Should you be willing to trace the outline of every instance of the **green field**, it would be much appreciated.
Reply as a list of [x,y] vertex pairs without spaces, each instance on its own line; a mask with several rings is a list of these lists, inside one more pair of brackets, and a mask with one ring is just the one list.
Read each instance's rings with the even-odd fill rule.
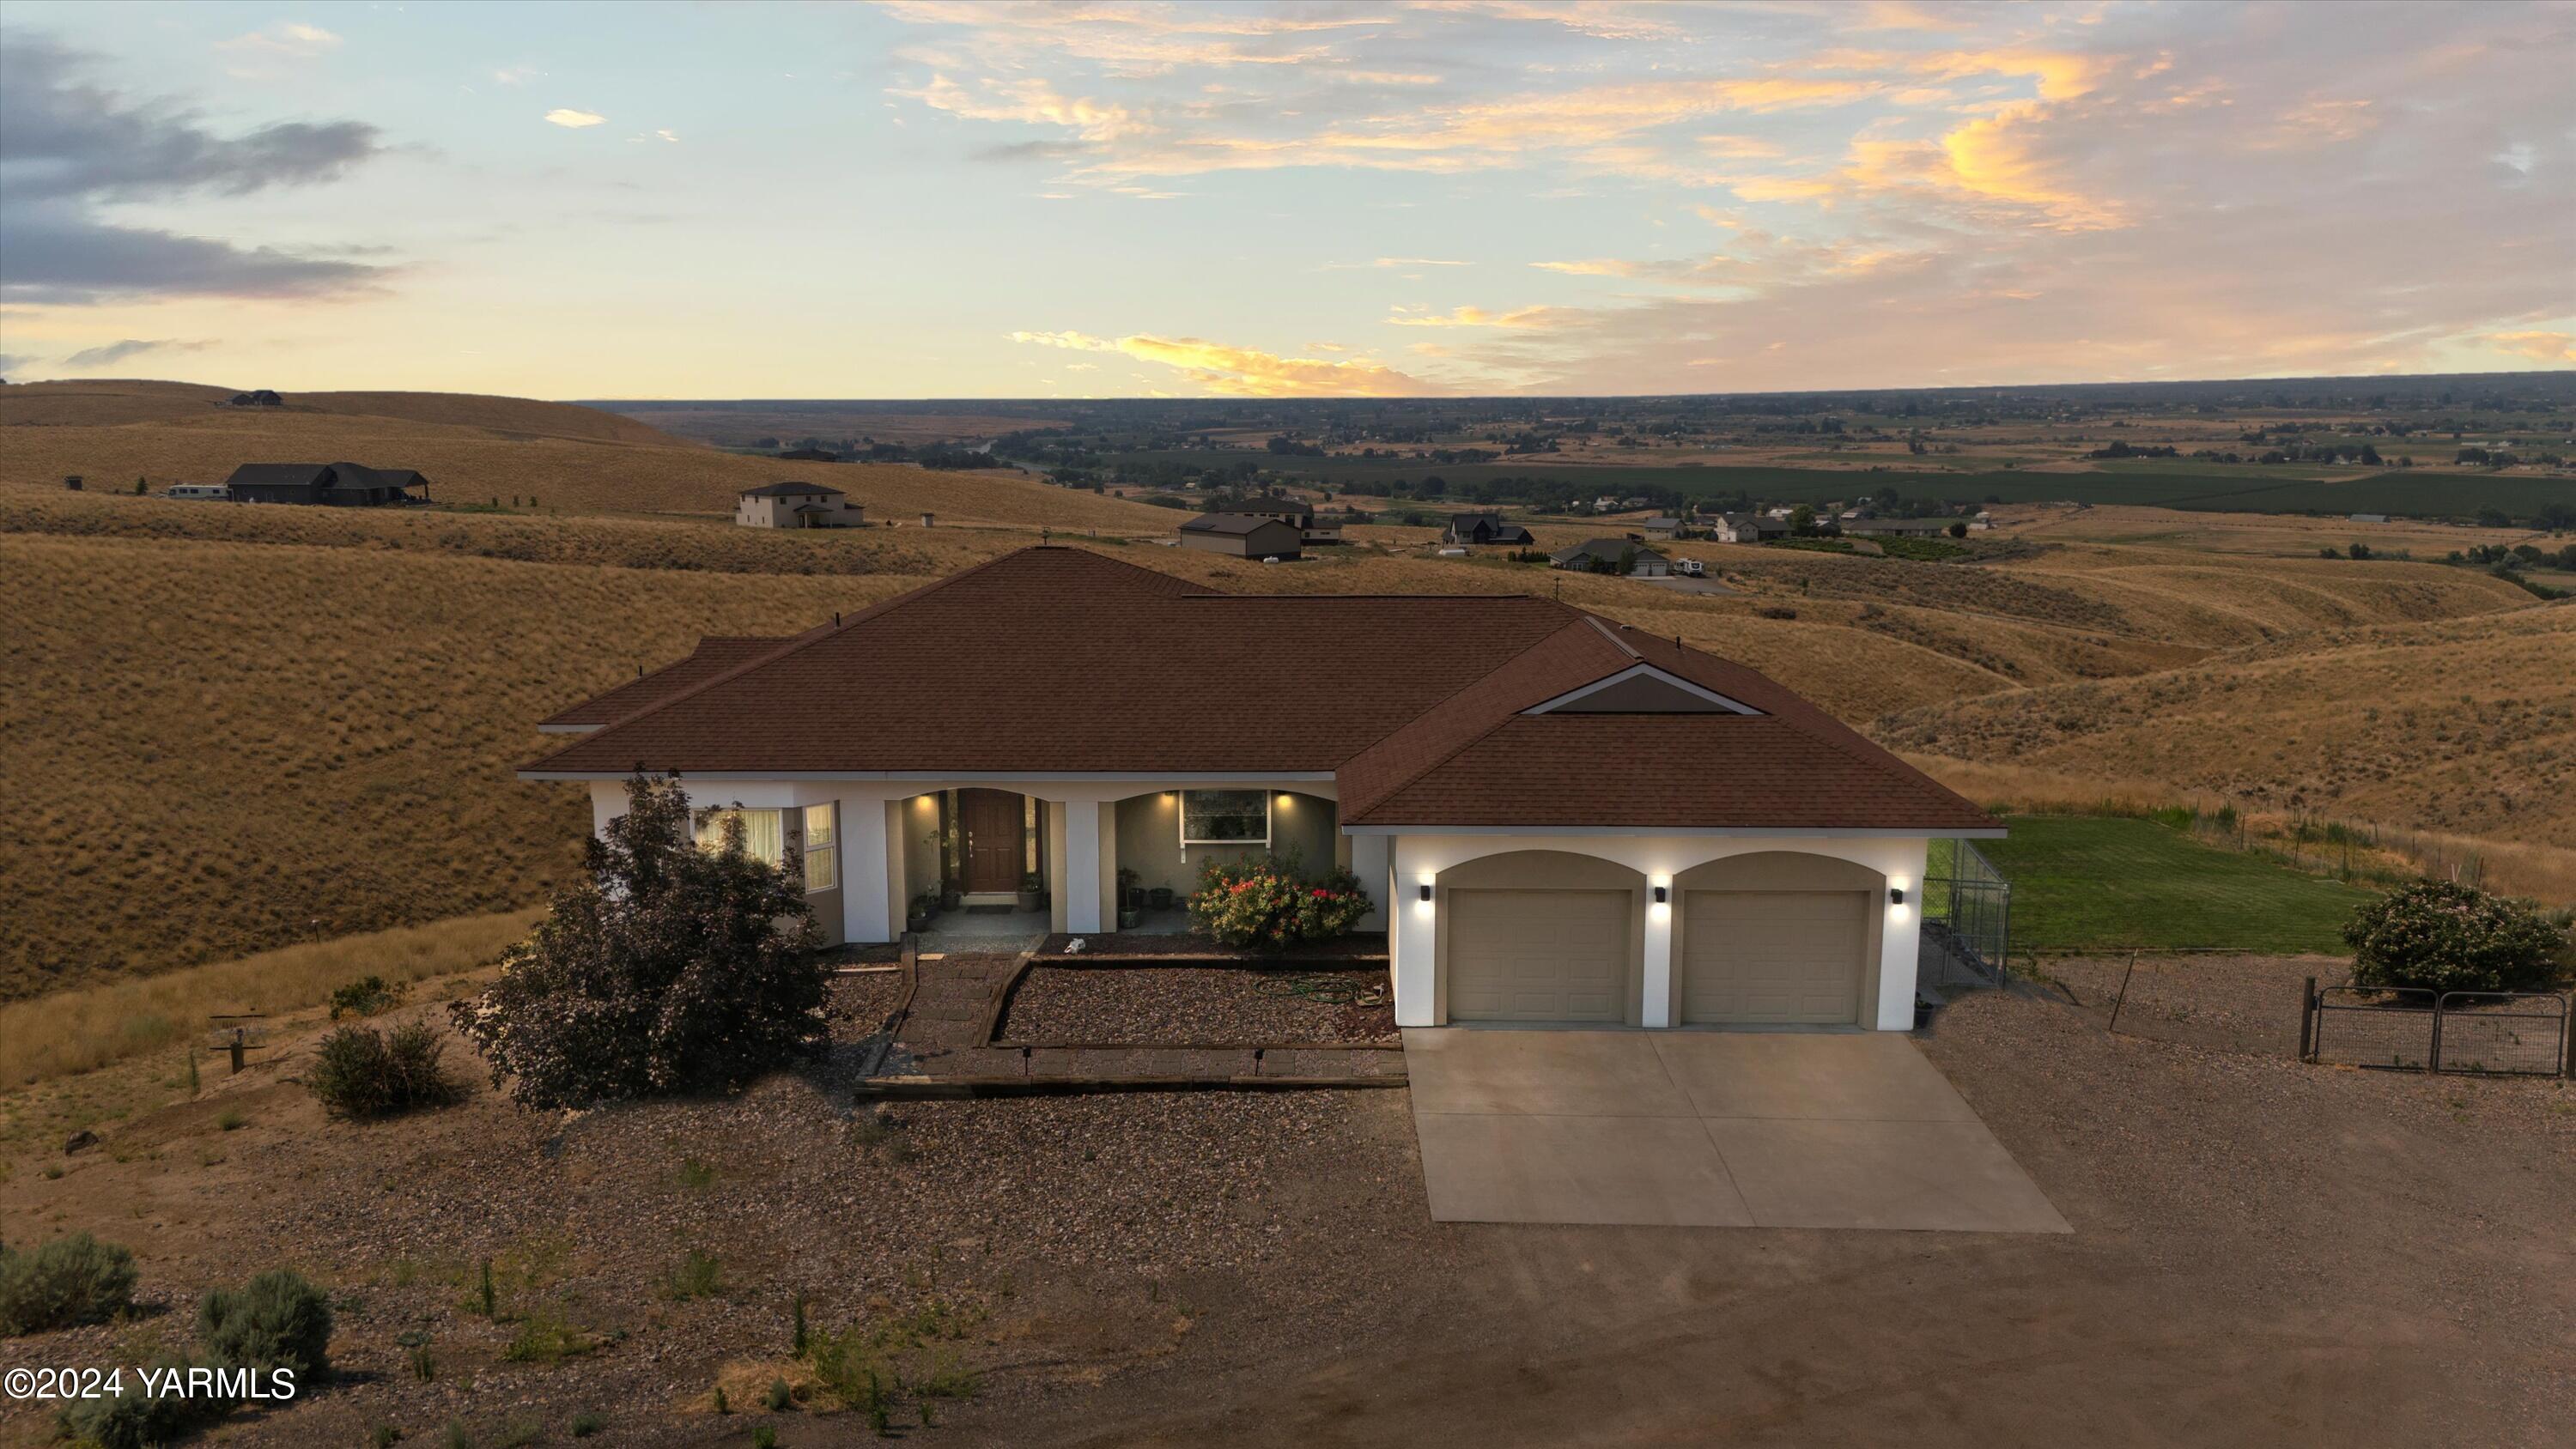
[[1625,466],[1555,462],[1539,456],[1477,464],[1445,465],[1410,459],[1312,458],[1188,450],[1153,450],[1119,454],[1117,460],[1216,469],[1247,460],[1275,473],[1325,484],[1417,482],[1436,475],[1452,487],[1502,479],[1545,479],[1616,495],[1645,486],[1667,487],[1690,499],[1741,493],[1779,503],[1844,501],[1892,486],[1905,496],[1965,504],[2069,501],[2211,511],[2349,514],[2371,512],[2413,517],[2470,518],[2489,506],[2526,520],[2550,503],[2576,505],[2576,478],[2391,470],[2328,481],[2314,469],[2211,464],[2189,459],[2121,460],[2100,472],[1842,470],[1703,464]]
[[1976,843],[2012,885],[2012,949],[2039,953],[2210,948],[2269,954],[2350,954],[2338,931],[2356,906],[2374,896],[2370,890],[2293,870],[2262,856],[2220,849],[2150,820],[2112,817],[2016,816],[2008,819],[2009,839]]

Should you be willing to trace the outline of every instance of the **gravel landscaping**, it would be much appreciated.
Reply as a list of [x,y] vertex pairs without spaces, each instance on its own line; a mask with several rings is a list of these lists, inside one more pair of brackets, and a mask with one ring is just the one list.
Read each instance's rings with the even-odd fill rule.
[[1009,1042],[1159,1045],[1354,1043],[1391,1044],[1399,1042],[1386,968],[1190,967],[1118,966],[1076,968],[1034,965],[1016,985],[1001,1022],[1000,1037]]

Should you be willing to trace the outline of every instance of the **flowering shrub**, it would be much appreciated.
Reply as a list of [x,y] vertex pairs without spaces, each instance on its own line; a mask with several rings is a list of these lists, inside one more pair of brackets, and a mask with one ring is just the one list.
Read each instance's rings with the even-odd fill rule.
[[2343,929],[2344,939],[2356,949],[2353,983],[2372,988],[2415,987],[2440,991],[2541,989],[2557,973],[2557,955],[2567,948],[2566,937],[2524,904],[2452,882],[2424,880],[2364,904]]
[[1327,939],[1348,932],[1373,906],[1350,872],[1337,870],[1320,879],[1303,878],[1295,858],[1263,857],[1239,861],[1211,860],[1203,868],[1187,906],[1194,928],[1229,946],[1279,950],[1295,943]]

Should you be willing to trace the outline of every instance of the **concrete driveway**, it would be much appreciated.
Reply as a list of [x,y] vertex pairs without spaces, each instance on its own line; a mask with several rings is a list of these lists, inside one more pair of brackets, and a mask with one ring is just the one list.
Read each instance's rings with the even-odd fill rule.
[[1941,1073],[1900,1033],[1414,1029],[1402,1033],[1432,1217],[1437,1221],[1905,1229],[2065,1233],[2072,1230]]

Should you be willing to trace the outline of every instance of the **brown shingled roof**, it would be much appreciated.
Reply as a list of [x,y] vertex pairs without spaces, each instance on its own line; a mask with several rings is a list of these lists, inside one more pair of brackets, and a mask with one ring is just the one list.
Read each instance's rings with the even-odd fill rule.
[[[602,726],[525,769],[538,778],[621,774],[636,768],[736,775],[901,772],[1337,774],[1343,824],[1992,830],[1989,817],[1783,687],[1745,667],[1531,596],[1231,595],[1080,549],[1025,548],[788,640],[708,639],[688,659],[554,716],[547,724]],[[1741,703],[1759,714],[1526,714],[1535,705],[1644,664]]]

